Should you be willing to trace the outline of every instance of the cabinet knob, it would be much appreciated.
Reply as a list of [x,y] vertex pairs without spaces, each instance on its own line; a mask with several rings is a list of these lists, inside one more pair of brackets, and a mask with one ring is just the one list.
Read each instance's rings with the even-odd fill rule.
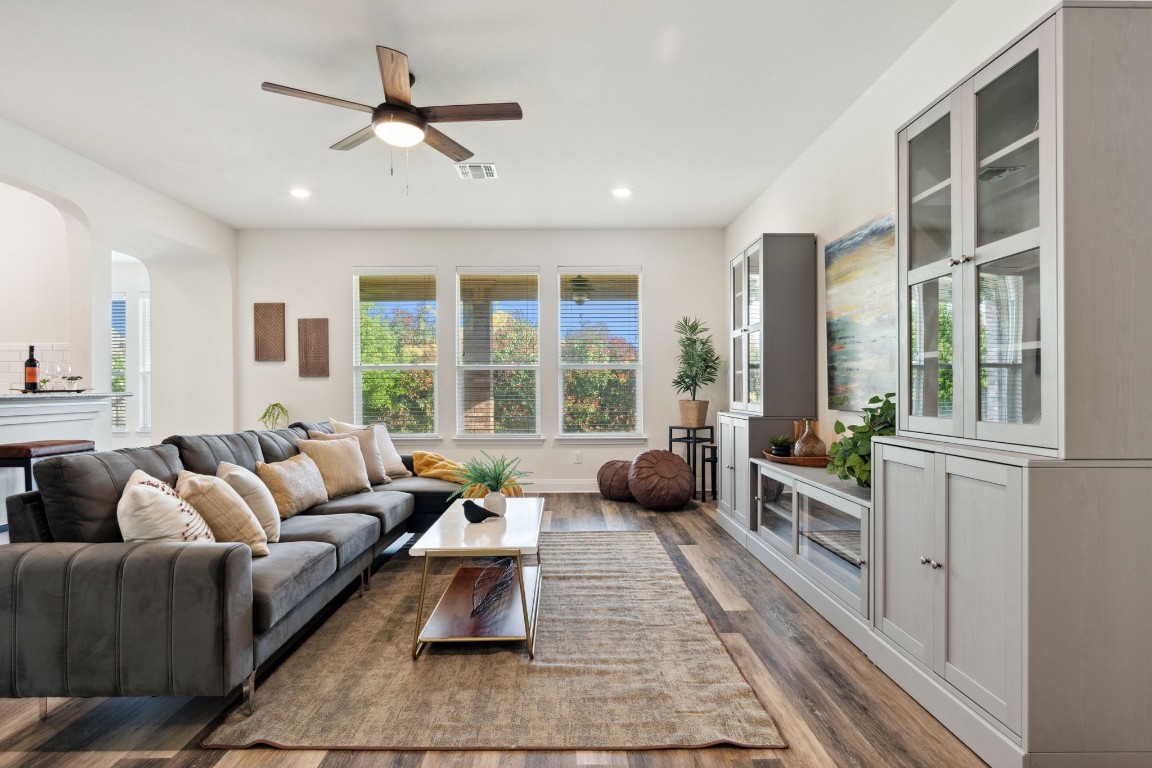
[[955,267],[961,265],[961,260],[952,258],[948,258],[948,263],[949,267]]
[[919,558],[920,564],[925,565],[929,564],[929,559],[926,557],[922,556]]
[[938,569],[942,567],[942,563],[934,560],[930,560],[929,564],[932,569]]
[[966,255],[961,258],[961,263],[968,263],[972,262],[974,257],[971,255]]

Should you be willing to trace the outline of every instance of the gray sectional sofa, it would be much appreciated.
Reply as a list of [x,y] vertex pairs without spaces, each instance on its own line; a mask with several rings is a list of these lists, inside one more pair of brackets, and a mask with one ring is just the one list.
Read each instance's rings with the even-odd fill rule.
[[401,478],[368,492],[334,499],[282,521],[280,542],[269,544],[270,556],[253,559],[247,546],[237,543],[123,543],[116,517],[116,505],[131,473],[139,468],[173,486],[181,469],[212,475],[222,460],[254,470],[257,461],[274,462],[292,457],[309,429],[328,431],[327,425],[298,423],[284,429],[212,435],[172,436],[158,446],[55,457],[34,465],[38,490],[7,498],[11,544],[0,546],[0,687],[0,697],[190,695],[227,695],[242,686],[249,707],[255,675],[333,599],[358,581],[365,587],[373,559],[406,531],[423,531],[448,507],[447,497],[460,486],[427,478]]

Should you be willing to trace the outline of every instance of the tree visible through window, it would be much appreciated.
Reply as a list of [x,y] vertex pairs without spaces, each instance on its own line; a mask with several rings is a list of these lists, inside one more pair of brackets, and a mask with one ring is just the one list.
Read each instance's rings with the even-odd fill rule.
[[432,434],[437,430],[435,414],[437,346],[436,313],[436,278],[434,274],[411,275],[390,275],[362,275],[357,277],[356,344],[354,364],[357,396],[356,418],[362,423],[385,423],[392,434]]
[[459,278],[457,383],[458,389],[458,430],[462,434],[539,434],[537,386],[539,354],[538,333],[539,324],[538,275],[486,274],[460,274]]
[[560,318],[561,434],[637,433],[640,428],[640,338],[639,275],[614,274],[576,275],[565,274],[560,277]]

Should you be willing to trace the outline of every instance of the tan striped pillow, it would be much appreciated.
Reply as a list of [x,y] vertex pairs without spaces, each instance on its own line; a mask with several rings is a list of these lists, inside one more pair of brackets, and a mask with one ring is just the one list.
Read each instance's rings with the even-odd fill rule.
[[383,464],[375,434],[375,430],[369,427],[362,430],[347,433],[335,434],[313,430],[308,431],[309,438],[315,440],[357,439],[365,465],[369,482],[372,485],[386,484],[391,482]]
[[183,470],[178,475],[176,491],[205,519],[217,542],[240,542],[249,546],[254,557],[268,556],[267,536],[259,521],[240,495],[225,480],[212,476],[202,475]]
[[299,454],[286,460],[269,464],[257,461],[256,474],[267,486],[272,495],[281,518],[286,519],[315,505],[326,502],[328,498],[322,476],[315,462],[306,454]]
[[299,440],[297,446],[303,455],[310,457],[317,465],[329,499],[371,490],[365,463],[357,440],[346,439],[334,440]]

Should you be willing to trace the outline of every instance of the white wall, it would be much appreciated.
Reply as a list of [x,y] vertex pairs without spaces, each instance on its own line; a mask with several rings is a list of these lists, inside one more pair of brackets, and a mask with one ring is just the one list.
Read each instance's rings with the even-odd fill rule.
[[[59,310],[68,314],[69,339],[70,351],[73,370],[93,387],[106,390],[109,385],[109,331],[110,255],[115,249],[146,262],[152,278],[154,332],[161,343],[154,344],[154,435],[159,437],[178,432],[229,431],[234,423],[232,289],[235,273],[235,230],[20,127],[0,117],[0,181],[36,195],[53,204],[64,222],[70,288],[69,303]],[[19,268],[13,258],[0,255],[0,270],[5,276]]]
[[[432,450],[459,460],[484,450],[522,456],[522,467],[533,472],[534,490],[593,490],[596,471],[606,459],[629,458],[648,448],[667,448],[667,425],[678,422],[677,396],[670,384],[675,370],[675,321],[685,315],[701,317],[722,334],[725,320],[725,273],[713,266],[721,260],[723,235],[720,230],[647,231],[552,231],[446,230],[442,231],[244,231],[239,238],[237,313],[238,429],[259,427],[257,418],[269,402],[284,402],[293,420],[351,419],[353,404],[352,352],[353,282],[354,267],[429,266],[437,268],[440,359],[452,365],[456,267],[535,267],[541,274],[541,416],[544,445],[455,442],[454,381],[438,381],[440,443],[405,443],[402,450]],[[643,429],[648,445],[554,445],[557,428],[557,267],[577,265],[640,266],[642,277]],[[299,378],[297,366],[297,318],[329,317],[331,375],[325,379]],[[287,362],[254,363],[253,304],[257,302],[286,302]],[[724,378],[704,396],[718,402],[725,392]],[[583,451],[583,464],[573,464],[575,450]],[[717,348],[724,350],[722,335]]]
[[[1054,0],[958,0],[821,136],[725,230],[725,254],[730,258],[761,232],[816,232],[818,239],[819,300],[818,307],[820,435],[829,443],[834,437],[832,426],[834,420],[858,421],[857,414],[828,411],[827,397],[823,246],[896,206],[895,133],[898,127],[941,96],[1051,9]],[[892,289],[895,293],[897,276],[893,272]]]

